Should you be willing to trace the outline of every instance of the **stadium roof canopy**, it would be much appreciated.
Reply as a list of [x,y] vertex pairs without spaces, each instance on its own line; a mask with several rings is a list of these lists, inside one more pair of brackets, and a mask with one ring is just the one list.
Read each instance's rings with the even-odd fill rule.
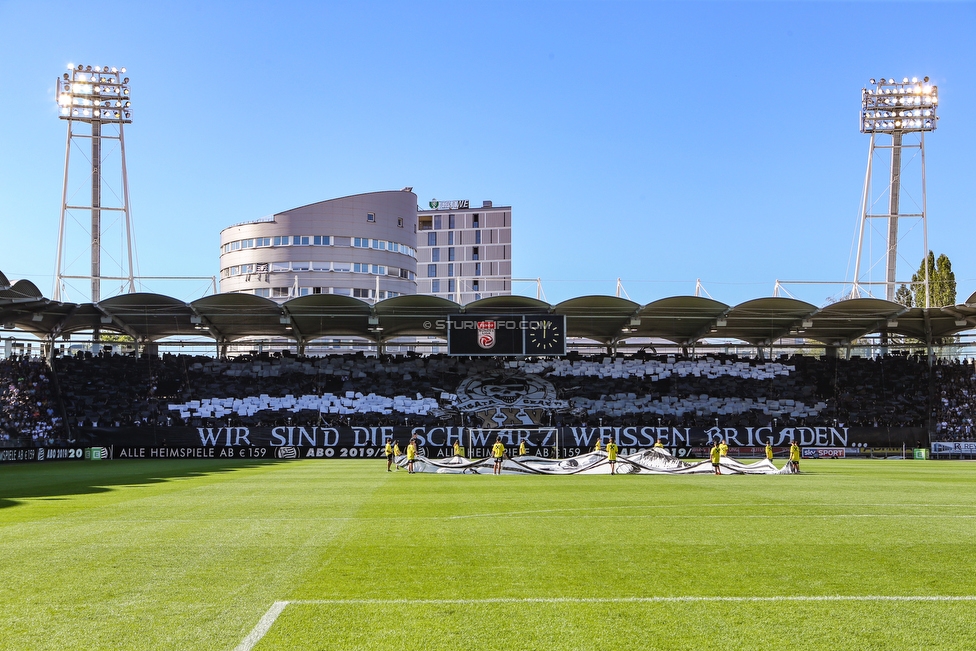
[[976,293],[964,304],[939,308],[910,308],[880,299],[862,298],[840,301],[821,308],[795,299],[778,297],[758,298],[733,307],[706,297],[682,296],[665,298],[643,305],[614,296],[583,296],[554,305],[523,296],[495,296],[462,306],[438,297],[419,295],[393,297],[372,305],[355,298],[331,294],[302,296],[282,303],[248,294],[217,294],[186,303],[175,298],[149,293],[122,294],[93,304],[64,303],[47,300],[33,283],[25,280],[11,282],[0,271],[0,324],[7,329],[18,329],[42,338],[56,339],[75,332],[98,330],[124,333],[141,342],[201,335],[225,344],[249,337],[280,337],[294,340],[300,345],[331,337],[359,337],[381,343],[402,336],[447,337],[446,319],[451,315],[561,314],[566,316],[567,335],[610,345],[631,338],[658,338],[689,346],[703,340],[734,341],[766,346],[785,338],[800,338],[840,347],[863,336],[883,331],[924,341],[941,339],[976,327]]

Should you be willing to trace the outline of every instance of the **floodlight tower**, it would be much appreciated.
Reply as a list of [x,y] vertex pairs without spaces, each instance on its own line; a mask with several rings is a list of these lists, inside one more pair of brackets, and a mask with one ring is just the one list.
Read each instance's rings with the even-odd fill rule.
[[[67,137],[53,300],[61,300],[63,281],[68,278],[91,279],[91,303],[99,302],[102,278],[127,281],[129,293],[135,291],[133,264],[131,220],[125,156],[123,125],[131,123],[131,110],[129,78],[124,76],[127,68],[83,65],[69,66],[69,71],[57,79],[57,102],[60,108],[60,118],[67,121]],[[86,276],[64,274],[66,213],[71,210],[91,211],[91,274]],[[124,230],[127,252],[127,275],[103,276],[101,271],[102,227],[102,211],[120,211],[124,218]],[[68,205],[69,160],[73,140],[90,139],[91,153],[91,205]],[[121,157],[121,177],[122,189],[121,206],[104,206],[102,198],[103,139],[118,140]]]
[[[935,130],[937,125],[938,88],[929,83],[929,77],[909,79],[905,77],[899,82],[892,78],[870,79],[870,88],[863,88],[860,118],[860,132],[870,134],[869,154],[860,212],[859,234],[852,297],[860,297],[861,273],[861,258],[863,249],[865,228],[868,219],[887,219],[885,288],[887,301],[895,301],[898,233],[898,220],[902,218],[920,219],[923,227],[923,245],[922,260],[926,259],[928,251],[926,210],[924,134]],[[902,151],[905,147],[919,149],[921,172],[921,213],[900,213],[900,201],[902,190]],[[883,214],[873,214],[869,191],[872,183],[872,164],[876,149],[890,149],[890,175],[888,181],[888,211]],[[926,264],[925,288],[926,308],[929,304],[928,269]],[[918,143],[905,143],[905,135],[918,134]],[[880,135],[890,136],[890,145],[877,143]]]

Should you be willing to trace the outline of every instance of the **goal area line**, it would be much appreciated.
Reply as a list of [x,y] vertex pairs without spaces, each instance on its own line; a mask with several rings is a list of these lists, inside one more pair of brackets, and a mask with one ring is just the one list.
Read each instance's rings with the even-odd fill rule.
[[484,605],[507,604],[550,604],[657,603],[708,603],[721,602],[744,603],[809,602],[976,602],[976,595],[953,596],[949,595],[802,595],[796,596],[681,596],[595,598],[553,597],[454,599],[323,599],[275,601],[234,651],[251,651],[269,631],[283,611],[290,605]]

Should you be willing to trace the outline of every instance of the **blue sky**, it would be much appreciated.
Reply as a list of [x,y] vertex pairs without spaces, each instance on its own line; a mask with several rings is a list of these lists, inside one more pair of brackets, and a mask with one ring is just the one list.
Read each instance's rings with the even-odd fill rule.
[[[549,2],[135,3],[109,5],[0,0],[0,58],[8,68],[0,119],[0,194],[1,270],[11,278],[30,278],[49,296],[53,281],[66,126],[57,116],[53,84],[69,62],[128,67],[135,119],[126,131],[126,152],[141,274],[211,276],[218,273],[218,235],[221,228],[309,203],[350,194],[412,186],[423,204],[433,197],[513,206],[514,275],[541,279],[550,303],[585,294],[614,293],[617,277],[635,302],[694,292],[697,278],[713,298],[731,304],[772,294],[775,279],[839,281],[852,278],[852,254],[869,139],[857,130],[860,90],[872,76],[930,76],[939,87],[941,121],[926,141],[929,247],[953,260],[960,301],[975,291],[972,151],[976,150],[976,47],[976,3]],[[189,300],[206,293],[206,283],[155,281],[144,287]],[[795,285],[788,291],[819,306],[840,292],[839,285]],[[922,256],[921,246],[905,251],[900,277],[908,277]],[[518,289],[534,296],[533,284]]]

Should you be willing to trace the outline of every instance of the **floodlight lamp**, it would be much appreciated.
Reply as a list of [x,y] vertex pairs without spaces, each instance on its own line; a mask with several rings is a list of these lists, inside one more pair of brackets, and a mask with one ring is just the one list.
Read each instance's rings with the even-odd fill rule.
[[120,72],[124,74],[126,72],[126,68],[125,67],[121,67],[123,68],[120,68]]
[[869,81],[870,84],[874,85],[877,83],[876,80],[877,79],[871,78]]

